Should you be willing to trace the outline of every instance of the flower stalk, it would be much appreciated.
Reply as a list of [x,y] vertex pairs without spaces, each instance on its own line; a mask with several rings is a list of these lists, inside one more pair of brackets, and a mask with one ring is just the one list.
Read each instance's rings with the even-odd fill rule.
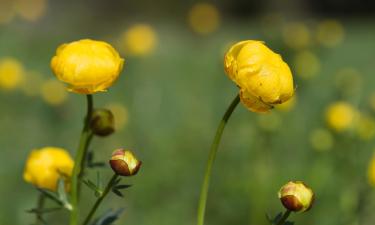
[[85,118],[84,125],[83,129],[81,133],[79,144],[75,160],[75,164],[72,175],[71,190],[71,199],[72,209],[70,217],[70,225],[77,225],[78,219],[78,212],[79,192],[80,188],[79,179],[82,175],[84,171],[87,152],[89,145],[93,135],[90,129],[89,125],[91,117],[93,110],[93,99],[92,95],[87,95],[87,113]]
[[94,215],[99,206],[103,200],[104,199],[115,184],[117,179],[119,175],[115,174],[114,174],[108,183],[106,187],[100,196],[96,201],[94,205],[91,209],[89,213],[85,219],[83,223],[83,225],[87,225],[90,221]]
[[290,215],[292,211],[290,210],[286,210],[280,219],[277,223],[276,225],[284,225]]
[[201,190],[198,208],[197,219],[197,225],[203,225],[204,223],[205,212],[208,193],[209,186],[213,163],[214,163],[220,142],[225,126],[240,100],[240,98],[238,94],[233,100],[227,109],[216,131],[216,133],[212,144],[211,147],[208,159],[206,166],[204,180],[202,185]]

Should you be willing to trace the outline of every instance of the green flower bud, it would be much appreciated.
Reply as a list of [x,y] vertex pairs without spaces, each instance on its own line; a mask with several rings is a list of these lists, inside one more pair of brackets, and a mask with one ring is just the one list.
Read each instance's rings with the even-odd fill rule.
[[95,109],[92,115],[90,123],[90,127],[94,134],[100,136],[107,136],[113,133],[114,131],[114,117],[110,110],[104,109]]
[[122,149],[116,149],[112,154],[111,160],[109,162],[111,166],[111,167],[115,173],[121,176],[132,176],[136,174],[139,170],[142,163],[142,162],[137,159],[131,151]]
[[312,190],[302,182],[300,181],[290,181],[282,187],[278,193],[278,196],[285,208],[291,211],[298,212],[304,212],[308,210],[312,207],[314,199],[314,194]]

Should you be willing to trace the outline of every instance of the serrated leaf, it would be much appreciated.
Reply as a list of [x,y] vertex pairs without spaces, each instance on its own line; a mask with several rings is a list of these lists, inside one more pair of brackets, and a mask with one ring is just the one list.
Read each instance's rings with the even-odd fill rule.
[[129,184],[126,184],[122,185],[118,185],[113,188],[118,189],[126,189],[131,187],[132,185],[131,184],[127,185]]
[[120,214],[122,213],[124,209],[122,208],[119,209],[115,211],[111,210],[109,210],[101,216],[94,221],[91,225],[110,225],[118,219]]
[[112,189],[112,192],[118,196],[122,198],[124,197],[122,193],[120,191],[116,189]]

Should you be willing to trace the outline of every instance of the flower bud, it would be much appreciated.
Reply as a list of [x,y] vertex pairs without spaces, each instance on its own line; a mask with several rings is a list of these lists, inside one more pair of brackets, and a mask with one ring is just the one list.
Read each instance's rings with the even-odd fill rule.
[[285,208],[291,211],[298,212],[304,212],[310,209],[312,206],[314,199],[314,195],[313,191],[302,182],[300,181],[291,181],[282,187],[278,193],[278,195],[281,201]]
[[116,174],[122,176],[132,176],[136,174],[140,168],[142,162],[137,159],[131,151],[122,149],[116,149],[112,154],[111,160],[109,162],[111,166],[111,167]]
[[113,133],[114,131],[114,117],[111,111],[106,109],[95,109],[91,116],[90,127],[94,134],[98,135],[99,136],[107,136]]

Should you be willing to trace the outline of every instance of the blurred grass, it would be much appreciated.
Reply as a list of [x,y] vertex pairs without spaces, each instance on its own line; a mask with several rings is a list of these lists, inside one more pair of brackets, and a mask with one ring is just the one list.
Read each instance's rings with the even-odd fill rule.
[[[194,224],[198,195],[202,180],[204,165],[216,126],[226,107],[237,91],[235,85],[224,76],[222,60],[225,49],[230,42],[245,39],[264,39],[270,47],[281,53],[287,62],[292,63],[295,52],[283,44],[280,34],[269,38],[260,28],[261,22],[257,20],[250,22],[225,22],[215,34],[203,37],[192,33],[188,28],[174,23],[157,22],[153,25],[158,35],[159,42],[155,52],[150,56],[138,58],[125,55],[126,63],[122,76],[109,92],[95,95],[95,105],[99,107],[111,102],[118,102],[125,105],[129,113],[129,121],[125,128],[106,139],[96,138],[92,145],[98,159],[106,161],[115,148],[124,147],[133,149],[144,164],[138,176],[122,180],[135,185],[125,192],[125,198],[119,200],[111,195],[100,209],[102,213],[109,207],[126,207],[120,223],[145,225],[164,224]],[[349,134],[335,135],[334,148],[327,152],[318,152],[313,150],[309,141],[310,132],[316,128],[326,127],[324,120],[324,110],[328,104],[341,98],[333,84],[336,71],[344,67],[355,67],[363,77],[361,95],[354,100],[359,109],[367,107],[367,98],[373,90],[375,61],[373,22],[344,21],[345,33],[344,42],[336,48],[310,47],[318,57],[322,67],[319,74],[311,80],[303,80],[296,76],[298,102],[291,112],[285,113],[273,111],[280,119],[279,125],[272,131],[262,129],[259,125],[259,117],[269,117],[248,112],[242,105],[238,107],[225,131],[214,170],[208,203],[207,224],[267,224],[265,212],[275,214],[283,209],[276,195],[279,187],[289,180],[303,180],[313,188],[317,195],[316,204],[311,212],[291,217],[299,224],[348,224],[352,222],[358,199],[357,178],[366,174],[367,163],[373,149],[373,142],[359,142]],[[0,124],[1,128],[0,175],[0,224],[30,224],[34,217],[24,212],[36,203],[36,191],[22,180],[23,164],[30,149],[51,145],[67,148],[74,153],[82,123],[85,100],[83,96],[70,93],[68,101],[57,107],[50,106],[38,97],[27,97],[19,91],[8,92],[0,90]],[[46,78],[53,77],[49,67],[50,58],[59,44],[85,37],[105,40],[118,46],[117,38],[123,25],[111,27],[98,25],[95,30],[86,31],[75,24],[71,29],[66,22],[62,27],[17,24],[3,27],[0,36],[0,56],[12,56],[21,60],[26,68],[41,72]],[[89,193],[85,195],[85,206],[93,202],[94,196]],[[358,168],[351,160],[356,153],[361,154]],[[110,169],[102,169],[104,179],[109,179]],[[375,205],[369,197],[366,207]],[[58,218],[63,218],[67,213],[60,213]],[[57,218],[51,224],[61,224]],[[367,185],[361,180],[360,185]],[[89,209],[84,207],[83,212]]]

